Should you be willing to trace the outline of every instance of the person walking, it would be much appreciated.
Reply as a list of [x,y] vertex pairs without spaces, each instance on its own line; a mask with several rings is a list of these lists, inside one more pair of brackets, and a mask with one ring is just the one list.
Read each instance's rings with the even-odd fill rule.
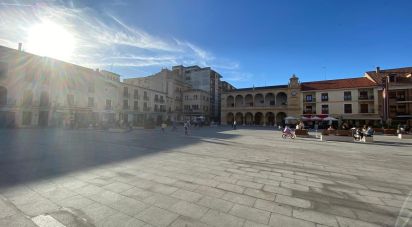
[[165,133],[165,130],[167,126],[165,122],[164,121],[161,125],[162,134],[163,133]]
[[233,125],[233,129],[236,130],[237,124],[237,123],[234,119]]
[[189,125],[187,121],[186,123],[185,121],[184,126],[185,135],[188,136]]

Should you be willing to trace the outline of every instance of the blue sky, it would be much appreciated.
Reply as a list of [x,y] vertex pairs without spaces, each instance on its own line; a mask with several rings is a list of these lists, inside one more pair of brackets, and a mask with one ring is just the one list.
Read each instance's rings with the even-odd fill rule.
[[[412,66],[412,18],[411,13],[412,1],[383,1],[378,0],[344,1],[330,0],[296,1],[208,0],[171,0],[61,1],[30,1],[0,0],[0,44],[15,47],[17,42],[27,42],[27,31],[32,24],[46,18],[68,29],[75,37],[77,46],[72,58],[64,60],[94,68],[104,68],[120,74],[125,77],[145,76],[157,72],[162,68],[178,64],[189,65],[211,66],[236,87],[261,86],[287,83],[287,78],[293,73],[300,77],[301,81],[307,81],[362,76],[365,71],[373,70],[377,66],[384,68]],[[15,19],[15,15],[24,16],[23,20]]]

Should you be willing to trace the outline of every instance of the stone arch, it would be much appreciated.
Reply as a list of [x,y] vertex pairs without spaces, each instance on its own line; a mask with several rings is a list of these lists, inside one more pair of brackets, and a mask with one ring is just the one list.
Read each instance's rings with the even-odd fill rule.
[[282,126],[286,125],[285,124],[286,113],[282,112],[280,112],[276,114],[276,124]]
[[276,106],[288,105],[287,104],[287,97],[286,93],[282,92],[279,92],[276,96]]
[[226,100],[227,106],[228,107],[234,107],[234,97],[231,95],[229,95]]
[[237,125],[243,125],[243,119],[244,121],[243,116],[244,115],[240,112],[238,112],[237,114],[236,112],[235,119],[237,123]]
[[0,86],[0,106],[3,106],[7,104],[7,88],[2,86]]
[[259,94],[256,94],[254,98],[254,102],[255,106],[264,106],[264,96],[262,94],[258,93]]
[[231,125],[233,122],[234,118],[234,114],[231,112],[229,112],[226,117],[227,124]]
[[253,107],[253,96],[251,94],[247,94],[245,97],[245,106],[248,107]]
[[254,121],[255,125],[263,125],[264,121],[264,117],[262,113],[260,112],[256,112],[254,117]]
[[268,93],[265,96],[265,105],[268,106],[275,106],[276,97],[275,97],[274,93],[270,93],[272,92]]
[[265,117],[265,121],[267,125],[272,126],[275,124],[275,116],[273,112],[267,112]]
[[244,104],[244,99],[242,95],[236,95],[235,100],[235,106],[238,107],[242,107]]
[[245,115],[244,120],[245,120],[245,124],[248,125],[252,125],[253,123],[253,114],[249,112],[248,111]]

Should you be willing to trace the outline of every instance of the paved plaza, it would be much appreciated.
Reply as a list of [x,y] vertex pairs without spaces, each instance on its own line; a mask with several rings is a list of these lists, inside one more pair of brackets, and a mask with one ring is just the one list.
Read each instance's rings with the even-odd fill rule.
[[87,130],[63,130],[41,129],[0,130],[0,226],[205,226],[320,226],[412,226],[412,166],[412,140],[399,140],[395,137],[375,136],[374,144],[335,142],[321,142],[313,138],[281,139],[281,132],[259,128],[248,128],[233,130],[227,127],[193,129],[190,136],[184,136],[184,131],[162,133],[158,130],[135,130],[131,132],[114,132]]

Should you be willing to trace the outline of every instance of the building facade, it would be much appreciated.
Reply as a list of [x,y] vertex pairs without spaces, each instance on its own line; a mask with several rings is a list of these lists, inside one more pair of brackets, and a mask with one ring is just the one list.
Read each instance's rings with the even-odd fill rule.
[[277,125],[282,126],[285,124],[285,117],[290,116],[299,117],[301,110],[300,101],[301,99],[300,84],[298,79],[294,74],[287,85],[245,88],[232,90],[222,93],[222,105],[221,124],[232,124],[234,120],[239,125],[264,125],[273,126]]
[[[311,117],[316,116],[320,118],[332,117],[337,119],[337,124],[341,126],[342,122],[352,126],[361,126],[365,124],[378,125],[381,119],[378,113],[378,85],[373,81],[365,77],[358,78],[353,78],[334,80],[330,80],[301,83],[302,101],[301,99],[302,116],[309,118],[308,125],[315,123],[309,120]],[[324,123],[328,124],[331,122],[326,122]]]
[[365,77],[374,81],[378,86],[378,112],[384,123],[394,126],[400,124],[412,127],[412,67],[399,68],[382,70],[378,66],[375,71],[370,71],[365,73]]
[[220,84],[221,75],[209,67],[202,68],[198,66],[193,66],[185,67],[181,65],[177,66],[173,66],[171,71],[175,71],[182,75],[186,82],[190,84],[192,89],[198,89],[203,90],[209,93],[210,110],[210,117],[212,121],[218,122],[220,119],[220,104],[221,92],[219,88]]
[[150,120],[156,122],[160,122],[167,119],[168,102],[167,93],[160,90],[156,90],[120,82],[120,76],[110,72],[90,69],[60,61],[27,53],[20,51],[0,46],[0,127],[80,127],[99,126],[106,127],[132,125],[138,126],[143,125],[145,121]]
[[184,92],[183,91],[184,107],[183,106],[184,120],[187,121],[194,121],[198,122],[198,121],[202,122],[211,120],[210,119],[210,108],[209,93],[203,90],[197,89],[191,89]]

